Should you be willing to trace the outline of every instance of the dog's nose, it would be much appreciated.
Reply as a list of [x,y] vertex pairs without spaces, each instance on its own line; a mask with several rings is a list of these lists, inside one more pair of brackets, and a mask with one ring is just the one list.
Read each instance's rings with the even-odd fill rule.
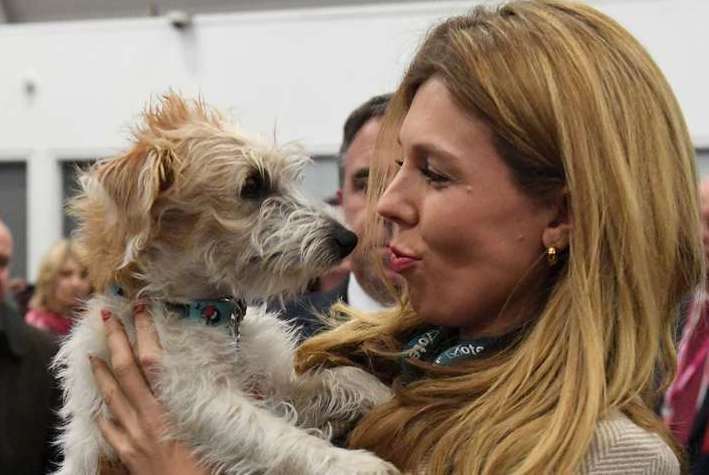
[[333,228],[333,236],[338,248],[339,256],[341,258],[347,257],[354,249],[358,241],[357,235],[348,230],[344,227],[338,224]]

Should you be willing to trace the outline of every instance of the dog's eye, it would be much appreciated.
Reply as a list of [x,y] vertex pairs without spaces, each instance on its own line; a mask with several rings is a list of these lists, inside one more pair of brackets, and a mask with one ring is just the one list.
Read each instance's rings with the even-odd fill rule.
[[242,186],[240,192],[241,198],[247,200],[257,200],[265,197],[269,192],[269,184],[267,178],[258,172],[253,172],[247,177]]

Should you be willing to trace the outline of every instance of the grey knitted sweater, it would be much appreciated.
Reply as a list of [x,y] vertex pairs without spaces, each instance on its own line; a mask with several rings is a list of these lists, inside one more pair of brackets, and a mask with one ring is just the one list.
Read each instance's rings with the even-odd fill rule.
[[658,435],[641,428],[632,422],[625,416],[618,413],[600,422],[595,432],[591,447],[580,468],[580,473],[584,475],[629,474],[680,475],[680,465],[673,451]]

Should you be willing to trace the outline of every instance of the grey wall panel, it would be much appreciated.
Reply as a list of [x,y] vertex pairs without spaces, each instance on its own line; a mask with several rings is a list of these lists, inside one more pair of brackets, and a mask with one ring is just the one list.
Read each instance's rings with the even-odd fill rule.
[[0,162],[0,216],[11,230],[14,238],[14,254],[10,271],[12,277],[27,278],[27,169],[26,162]]

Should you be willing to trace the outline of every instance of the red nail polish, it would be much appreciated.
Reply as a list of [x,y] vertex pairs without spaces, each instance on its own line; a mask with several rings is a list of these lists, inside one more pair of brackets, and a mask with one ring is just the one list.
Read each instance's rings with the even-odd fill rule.
[[102,319],[104,322],[110,319],[111,317],[111,313],[109,310],[105,309],[101,309],[101,315]]
[[137,303],[135,303],[133,309],[135,314],[136,313],[143,313],[145,309],[145,303],[139,302]]

